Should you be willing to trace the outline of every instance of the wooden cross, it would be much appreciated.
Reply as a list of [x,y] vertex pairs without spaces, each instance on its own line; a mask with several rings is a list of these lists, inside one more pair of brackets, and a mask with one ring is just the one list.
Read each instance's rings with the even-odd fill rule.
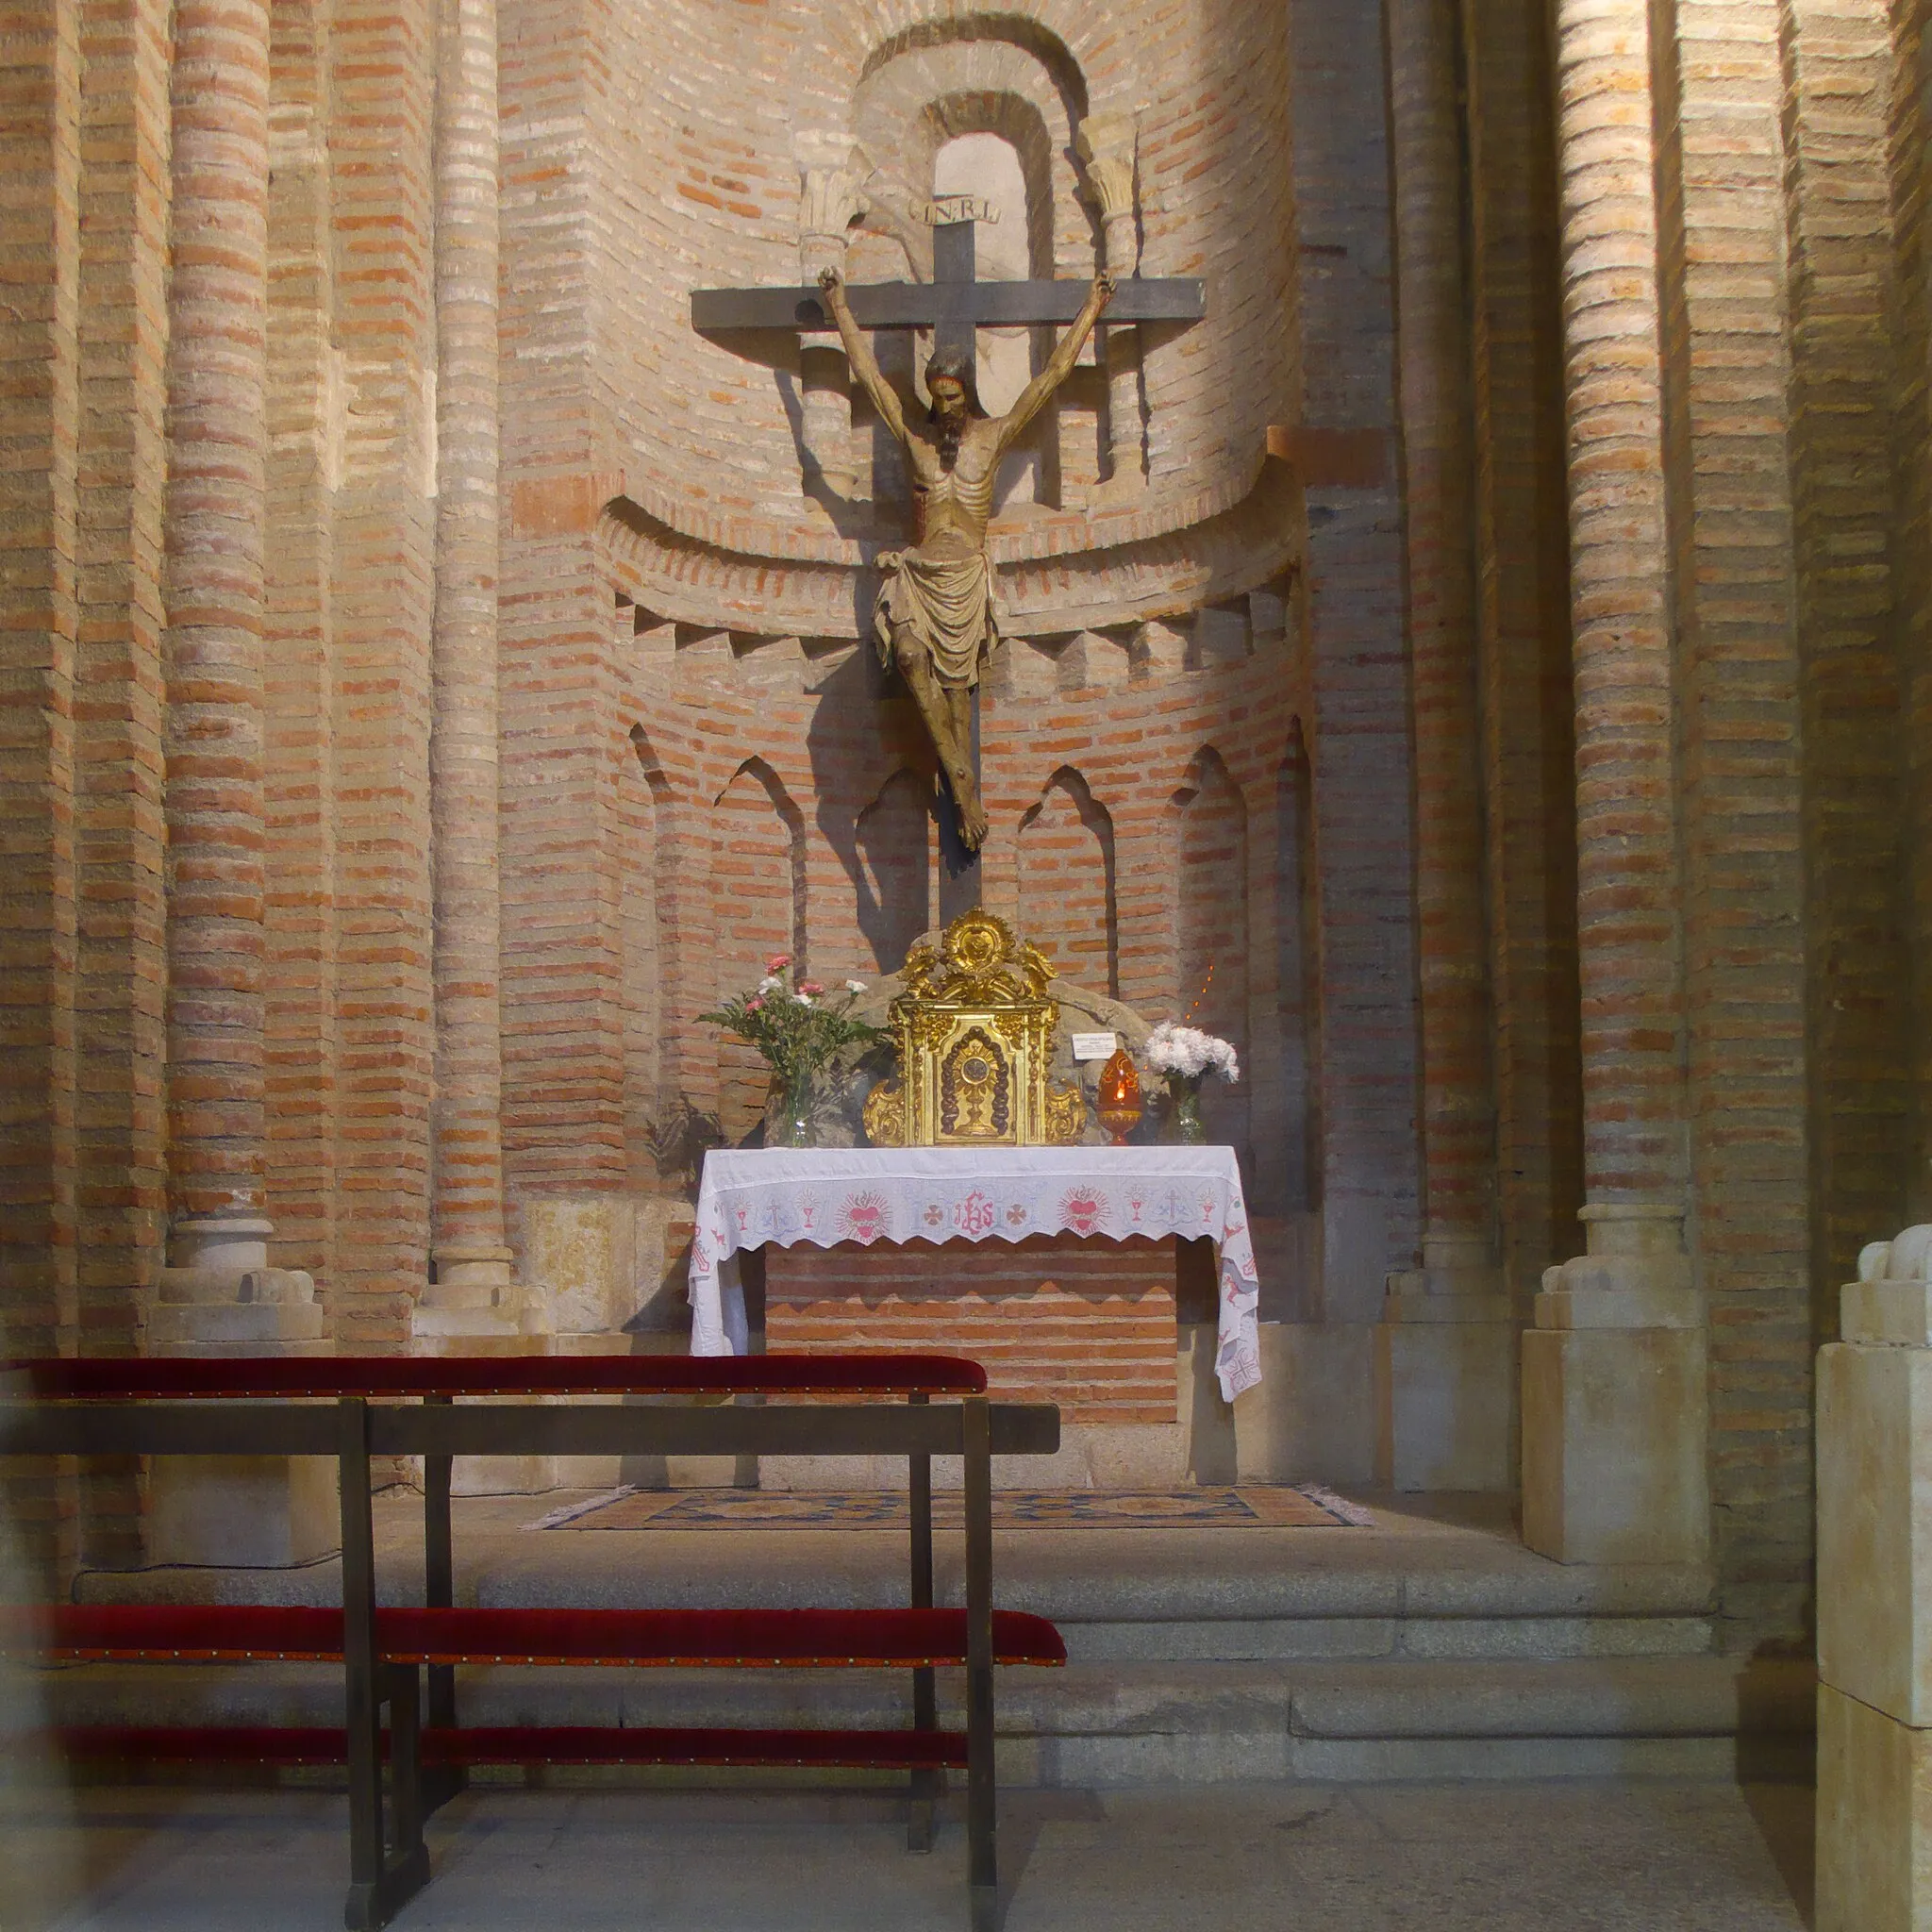
[[[846,294],[855,321],[864,330],[933,330],[936,350],[954,349],[975,358],[977,327],[1063,326],[1077,318],[1091,284],[1083,280],[976,280],[975,220],[934,220],[934,276],[930,283],[896,282],[847,286]],[[706,289],[691,292],[691,325],[702,335],[744,330],[828,331],[836,326],[816,286],[763,289]],[[1191,324],[1205,316],[1203,284],[1198,278],[1121,279],[1104,318],[1108,326],[1142,322]],[[940,784],[942,866],[941,908],[942,922],[979,903],[979,855],[961,841],[950,789]],[[975,781],[979,778],[979,691],[973,692],[972,762]],[[943,200],[931,206],[933,215],[943,217],[948,206]]]
[[[848,286],[846,292],[856,322],[864,329],[934,330],[937,347],[974,350],[977,327],[1064,325],[1075,319],[1091,285],[1084,280],[975,281],[974,222],[941,222],[934,227],[934,278],[930,283],[896,282]],[[692,325],[701,334],[751,329],[827,331],[835,326],[815,286],[791,288],[697,290],[691,295]],[[1199,278],[1131,278],[1121,279],[1104,318],[1107,326],[1141,322],[1192,323],[1205,315],[1203,286]]]

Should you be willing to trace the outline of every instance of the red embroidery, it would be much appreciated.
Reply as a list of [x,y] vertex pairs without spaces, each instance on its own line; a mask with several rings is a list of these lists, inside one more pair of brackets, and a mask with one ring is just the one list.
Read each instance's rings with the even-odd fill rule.
[[883,1196],[874,1191],[847,1197],[841,1209],[841,1224],[847,1238],[868,1246],[887,1232],[888,1204]]
[[955,1207],[953,1217],[956,1224],[969,1239],[979,1240],[994,1225],[995,1214],[991,1201],[982,1192],[976,1190]]
[[1099,1224],[1105,1209],[1104,1200],[1094,1191],[1077,1190],[1069,1193],[1062,1201],[1061,1213],[1067,1224],[1082,1237],[1090,1235]]

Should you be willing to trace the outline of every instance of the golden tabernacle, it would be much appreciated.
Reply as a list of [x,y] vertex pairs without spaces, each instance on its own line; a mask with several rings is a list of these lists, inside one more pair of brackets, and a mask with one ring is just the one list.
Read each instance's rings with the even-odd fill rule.
[[963,913],[945,930],[939,952],[924,944],[914,947],[906,963],[904,991],[888,1011],[897,1062],[897,1076],[874,1089],[864,1106],[865,1128],[873,1144],[882,1146],[974,1146],[1073,1144],[1082,1138],[1085,1107],[1078,1087],[1051,1085],[1048,1076],[1060,1008],[1046,991],[1056,971],[1035,946],[1020,941],[1006,922],[979,908]]

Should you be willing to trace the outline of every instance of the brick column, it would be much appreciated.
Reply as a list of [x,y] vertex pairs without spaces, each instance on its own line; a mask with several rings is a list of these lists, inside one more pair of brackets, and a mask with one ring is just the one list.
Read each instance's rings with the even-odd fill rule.
[[178,1266],[264,1266],[270,1226],[263,1210],[262,927],[265,886],[261,733],[266,413],[265,373],[268,11],[259,0],[189,0],[177,10],[174,108],[174,253],[169,364],[167,818],[170,899],[168,1009],[171,1258]]
[[1511,1486],[1514,1338],[1495,1242],[1496,1145],[1476,691],[1469,331],[1461,242],[1463,156],[1456,93],[1457,0],[1391,0],[1386,9],[1395,207],[1398,352],[1416,783],[1424,1192],[1423,1268],[1391,1274],[1377,1346],[1380,1478],[1398,1488],[1502,1490]]
[[1683,974],[1667,516],[1652,57],[1648,0],[1558,0],[1557,18],[1577,771],[1578,904],[1584,1090],[1587,1255],[1548,1272],[1524,1347],[1524,1537],[1532,1549],[1570,1561],[1700,1560],[1708,1543],[1704,1331],[1683,1234],[1686,1182]]
[[[8,55],[0,67],[0,159],[9,190],[0,216],[8,266],[8,299],[0,308],[0,358],[8,370],[0,414],[8,458],[0,477],[0,814],[8,855],[0,877],[0,1346],[23,1354],[72,1354],[75,1341],[75,990],[76,908],[75,690],[79,620],[75,568],[79,536],[81,67],[79,8],[12,0],[0,10]],[[49,1578],[72,1568],[72,1484],[49,1461],[0,1470],[22,1556]]]
[[[262,745],[265,492],[269,11],[262,0],[186,0],[176,8],[173,108],[174,257],[168,367],[166,819],[168,827],[169,1262],[148,1329],[158,1354],[316,1345],[323,1316],[308,1274],[270,1267],[264,1189],[263,974],[265,872]],[[330,1498],[309,1458],[164,1458],[154,1475],[151,1548],[161,1560],[304,1561],[332,1541]]]
[[498,458],[497,307],[498,239],[497,39],[495,0],[442,0],[438,23],[435,184],[435,278],[439,368],[431,792],[435,937],[436,1078],[431,1284],[413,1315],[414,1338],[516,1336],[520,1307],[506,1237],[501,1133],[500,938],[497,695]]
[[[170,9],[165,0],[89,0],[81,14],[83,164],[79,318],[82,392],[89,398],[80,434],[79,692],[76,705],[77,1056],[85,1071],[77,1117],[78,1285],[84,1347],[89,1354],[134,1354],[165,1256],[165,1110],[156,1074],[166,1063],[162,631],[167,312]],[[88,1558],[116,1566],[139,1560],[138,1462],[125,1457],[108,1474],[97,1466],[82,1491]]]
[[1932,1919],[1932,1636],[1923,1611],[1932,1586],[1932,1542],[1924,1502],[1932,1483],[1932,1226],[1917,1225],[1863,1250],[1857,1279],[1840,1291],[1841,1341],[1823,1347],[1816,1362],[1818,1713],[1816,1924],[1819,1932],[1916,1932]]

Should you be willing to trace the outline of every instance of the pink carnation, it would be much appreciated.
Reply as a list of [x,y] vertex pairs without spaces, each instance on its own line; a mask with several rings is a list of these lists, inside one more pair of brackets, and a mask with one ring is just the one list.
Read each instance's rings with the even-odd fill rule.
[[825,989],[822,984],[813,980],[804,980],[799,983],[798,991],[809,995],[816,996],[822,994]]
[[744,1008],[747,1014],[755,1013],[760,1010],[764,1003],[762,997],[754,997],[747,1001]]
[[768,973],[774,974],[783,971],[791,962],[791,957],[788,953],[771,957],[766,963]]

